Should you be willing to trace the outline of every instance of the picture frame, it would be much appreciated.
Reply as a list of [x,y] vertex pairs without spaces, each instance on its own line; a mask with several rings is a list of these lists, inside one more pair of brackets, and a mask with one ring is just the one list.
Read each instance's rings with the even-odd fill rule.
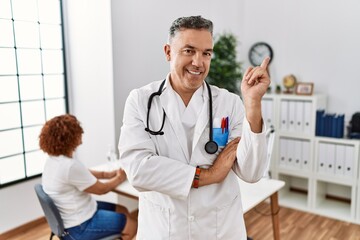
[[314,84],[315,83],[305,82],[300,82],[296,84],[295,93],[297,95],[311,95],[313,94]]

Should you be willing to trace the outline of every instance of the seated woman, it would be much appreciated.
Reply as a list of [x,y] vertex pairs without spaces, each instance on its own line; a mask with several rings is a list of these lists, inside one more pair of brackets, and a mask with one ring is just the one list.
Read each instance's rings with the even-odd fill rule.
[[[48,155],[42,176],[42,182],[44,191],[52,198],[59,210],[68,234],[64,239],[79,240],[84,239],[88,240],[97,239],[108,236],[121,233],[123,240],[131,239],[135,236],[137,227],[137,220],[129,214],[126,208],[112,203],[97,202],[90,194],[104,194],[109,192],[126,179],[126,173],[121,169],[108,172],[103,172],[88,170],[79,160],[74,157],[74,151],[82,142],[83,129],[74,115],[66,114],[54,118],[46,122],[41,131],[39,138],[39,144],[41,149]],[[99,181],[98,179],[109,179],[105,182]]]

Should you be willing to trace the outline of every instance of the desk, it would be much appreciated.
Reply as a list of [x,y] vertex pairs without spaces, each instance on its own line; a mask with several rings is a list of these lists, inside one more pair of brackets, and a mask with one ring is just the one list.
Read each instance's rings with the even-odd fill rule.
[[[264,178],[256,183],[247,183],[239,179],[240,191],[241,192],[243,209],[244,213],[248,212],[250,210],[268,198],[270,198],[274,239],[276,240],[280,240],[279,222],[278,211],[279,213],[278,196],[278,192],[285,184],[285,182],[278,180]],[[114,189],[113,191],[121,195],[134,199],[138,199],[139,193],[127,180]],[[107,165],[102,165],[94,168],[94,170],[105,170]]]

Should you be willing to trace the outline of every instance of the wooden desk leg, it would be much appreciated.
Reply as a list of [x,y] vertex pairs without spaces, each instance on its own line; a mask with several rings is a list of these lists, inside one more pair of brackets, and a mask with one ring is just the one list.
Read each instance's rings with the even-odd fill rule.
[[273,229],[274,239],[276,240],[280,240],[279,220],[279,216],[278,215],[279,211],[278,198],[278,192],[276,192],[270,196],[271,203],[271,207],[272,219]]

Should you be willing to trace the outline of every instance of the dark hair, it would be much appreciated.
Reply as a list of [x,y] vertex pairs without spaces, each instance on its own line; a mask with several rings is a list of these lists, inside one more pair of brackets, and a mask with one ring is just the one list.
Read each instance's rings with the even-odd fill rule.
[[55,156],[63,155],[68,156],[81,144],[81,139],[83,132],[83,130],[75,116],[68,114],[57,116],[47,121],[44,125],[39,136],[39,145],[42,150],[50,155]]
[[213,22],[200,16],[190,16],[188,17],[181,17],[175,20],[172,24],[169,30],[169,40],[173,38],[177,32],[182,30],[185,29],[203,29],[207,30],[213,35]]

